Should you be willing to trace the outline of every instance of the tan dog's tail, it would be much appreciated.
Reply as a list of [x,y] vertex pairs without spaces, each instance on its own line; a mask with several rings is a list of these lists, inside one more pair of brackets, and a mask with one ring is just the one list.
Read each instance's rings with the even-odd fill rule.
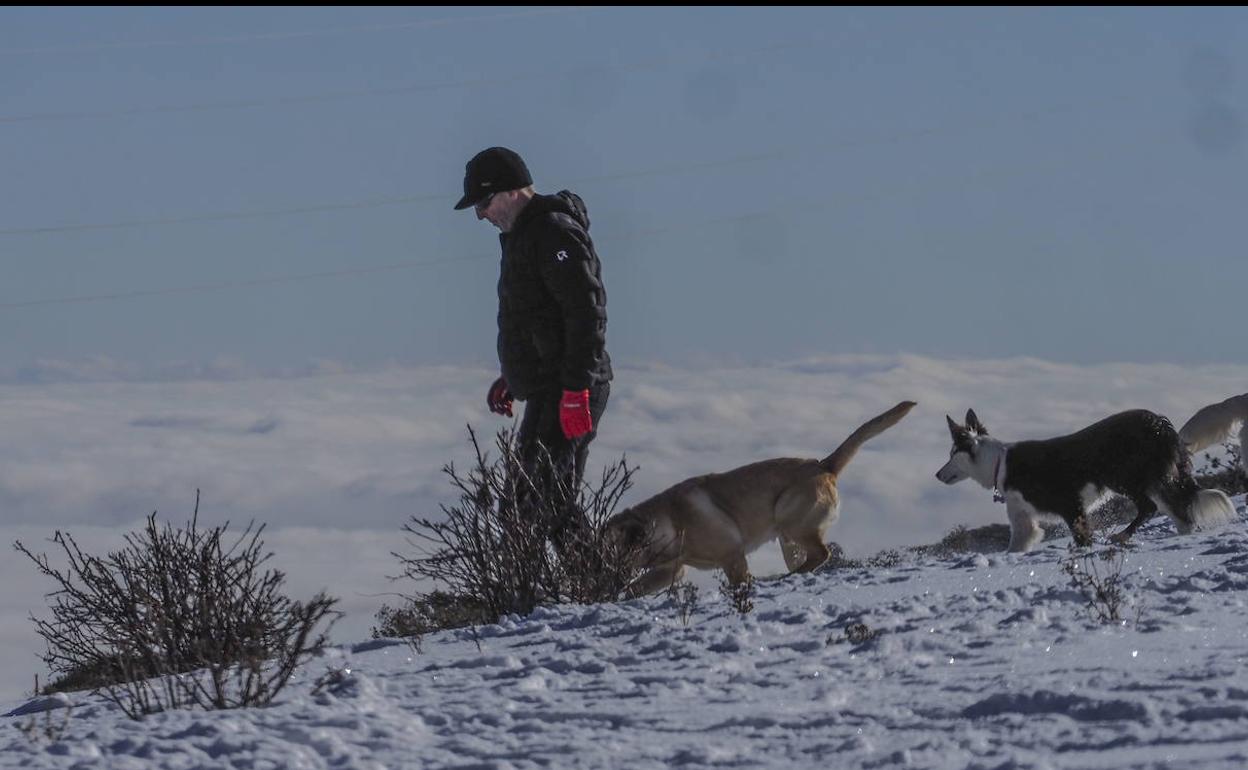
[[820,462],[821,468],[834,475],[839,475],[844,468],[865,442],[896,424],[917,404],[912,401],[904,401],[889,410],[865,423],[846,438],[838,448]]

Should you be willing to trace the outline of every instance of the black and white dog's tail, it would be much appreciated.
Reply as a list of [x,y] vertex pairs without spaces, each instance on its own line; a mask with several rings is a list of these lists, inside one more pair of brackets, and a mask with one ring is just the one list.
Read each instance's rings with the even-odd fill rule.
[[1244,454],[1248,446],[1248,394],[1242,394],[1202,408],[1195,413],[1183,426],[1178,433],[1189,453],[1193,454],[1228,438],[1237,422],[1241,424],[1238,436],[1241,450],[1241,463],[1248,472],[1248,455]]
[[1188,516],[1191,521],[1192,529],[1205,529],[1221,525],[1233,521],[1236,517],[1236,511],[1230,499],[1224,492],[1214,489],[1199,489],[1188,508]]

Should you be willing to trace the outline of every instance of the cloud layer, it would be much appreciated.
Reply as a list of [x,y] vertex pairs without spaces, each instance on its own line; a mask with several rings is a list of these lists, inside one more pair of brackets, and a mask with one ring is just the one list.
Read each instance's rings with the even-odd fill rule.
[[[267,524],[266,539],[297,598],[324,589],[341,597],[347,613],[337,634],[349,638],[366,635],[377,607],[396,600],[383,594],[412,588],[386,580],[398,570],[391,552],[407,550],[399,528],[414,514],[433,514],[451,495],[441,467],[471,461],[465,425],[488,437],[506,422],[487,413],[483,398],[494,373],[484,368],[429,367],[341,373],[327,367],[303,376],[263,378],[218,377],[153,381],[35,378],[34,384],[0,384],[0,474],[1,536],[37,547],[57,529],[68,529],[87,548],[113,548],[153,510],[177,524],[191,516],[197,489],[202,491],[200,522],[210,526],[231,520],[238,529],[253,519]],[[1005,522],[1003,509],[971,481],[948,488],[933,478],[949,451],[944,415],[962,416],[971,406],[994,434],[1007,441],[1060,435],[1124,408],[1145,407],[1169,416],[1178,426],[1201,406],[1248,390],[1248,366],[1064,365],[1029,359],[953,361],[900,355],[819,357],[764,366],[682,368],[620,366],[600,435],[590,454],[591,471],[624,455],[640,469],[624,504],[636,502],[683,478],[777,456],[824,456],[861,423],[906,398],[920,404],[902,423],[870,442],[842,475],[842,516],[829,535],[853,554],[933,541],[955,526]],[[0,567],[0,643],[23,654],[8,658],[27,670],[0,672],[0,687],[29,687],[39,648],[27,614],[43,614],[46,582],[15,554]],[[767,545],[750,560],[759,573],[780,569],[776,547]]]

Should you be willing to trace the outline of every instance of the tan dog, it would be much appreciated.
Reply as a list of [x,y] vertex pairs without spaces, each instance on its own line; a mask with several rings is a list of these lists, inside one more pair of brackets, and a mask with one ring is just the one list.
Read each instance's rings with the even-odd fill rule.
[[682,578],[686,566],[723,569],[732,585],[749,578],[746,555],[777,536],[781,539],[783,555],[790,572],[810,572],[825,563],[831,554],[824,540],[825,532],[838,516],[837,478],[863,443],[899,422],[916,404],[905,400],[888,411],[864,423],[824,460],[784,458],[762,461],[719,474],[709,474],[688,479],[611,518],[606,528],[623,553],[636,553],[647,571],[631,586],[632,595],[641,595],[665,588]]

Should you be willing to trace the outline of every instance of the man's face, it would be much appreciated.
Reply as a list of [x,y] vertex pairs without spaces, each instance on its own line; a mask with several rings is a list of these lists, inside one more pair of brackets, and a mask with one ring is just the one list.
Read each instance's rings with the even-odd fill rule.
[[505,192],[491,194],[477,203],[474,207],[478,220],[486,219],[502,232],[507,232],[510,228],[513,218],[510,211],[509,195]]

